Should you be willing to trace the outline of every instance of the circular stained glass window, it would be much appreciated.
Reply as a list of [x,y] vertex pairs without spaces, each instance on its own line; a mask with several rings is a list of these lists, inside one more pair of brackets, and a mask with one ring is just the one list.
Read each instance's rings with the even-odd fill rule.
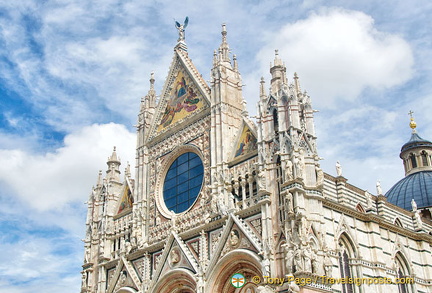
[[165,204],[168,210],[176,213],[180,213],[185,211],[193,205],[201,189],[204,171],[203,164],[199,156],[195,153],[191,152],[187,152],[179,156],[171,165],[165,177],[163,189],[163,196]]

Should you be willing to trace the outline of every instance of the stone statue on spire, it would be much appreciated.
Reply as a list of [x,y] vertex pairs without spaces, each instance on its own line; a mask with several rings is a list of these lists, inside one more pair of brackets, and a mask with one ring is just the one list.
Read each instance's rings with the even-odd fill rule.
[[186,17],[184,23],[181,25],[179,22],[175,21],[175,27],[177,28],[179,35],[178,42],[184,41],[185,39],[185,30],[188,24],[188,17]]

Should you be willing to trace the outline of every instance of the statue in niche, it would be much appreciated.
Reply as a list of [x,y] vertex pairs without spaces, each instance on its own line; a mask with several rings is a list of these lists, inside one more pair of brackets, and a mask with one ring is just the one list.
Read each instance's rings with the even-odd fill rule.
[[270,260],[269,260],[267,255],[264,255],[264,257],[262,261],[262,271],[264,276],[270,276]]
[[289,214],[294,212],[293,209],[293,196],[291,192],[288,192],[286,195],[285,205],[286,209],[286,212],[289,213]]
[[126,254],[129,254],[132,249],[132,246],[130,241],[128,240],[126,240],[125,243],[125,250]]
[[324,182],[324,174],[322,170],[319,165],[320,164],[316,164],[315,171],[316,171],[317,181],[317,186],[322,186]]
[[328,253],[326,253],[324,257],[324,261],[323,262],[324,266],[325,276],[330,277],[332,277],[333,264],[330,258]]
[[217,202],[217,206],[220,214],[224,215],[227,214],[227,208],[224,202],[223,196],[221,194],[218,198]]
[[307,243],[308,229],[308,222],[306,218],[306,216],[301,213],[298,213],[297,218],[299,219],[297,220],[298,226],[298,235],[303,245],[306,245]]
[[303,152],[304,151],[300,150],[299,154],[295,156],[294,155],[293,161],[294,159],[294,166],[296,173],[296,178],[303,178],[303,173],[305,165],[304,162]]
[[300,249],[297,249],[294,254],[294,263],[296,271],[297,272],[305,271],[304,270],[303,260],[302,257],[302,253]]
[[339,161],[337,161],[336,164],[336,172],[338,177],[342,176],[342,167]]
[[288,244],[284,244],[285,256],[285,260],[286,260],[285,264],[286,268],[286,275],[292,274],[293,272],[293,264],[294,254],[294,250],[290,248]]
[[293,164],[291,160],[287,160],[286,165],[285,172],[287,181],[288,180],[292,180],[293,178]]
[[86,272],[82,272],[82,286],[83,288],[87,287],[87,276]]
[[91,261],[91,257],[90,248],[88,248],[85,253],[85,263],[87,263]]
[[321,241],[322,249],[323,251],[327,251],[327,244],[325,238],[325,233],[321,233]]
[[304,270],[308,272],[310,272],[312,271],[312,267],[311,263],[312,259],[312,253],[310,245],[307,245],[303,250],[302,254],[303,258]]
[[260,169],[257,175],[257,183],[260,191],[261,190],[265,190],[266,186],[265,181],[266,181],[265,174],[264,170]]
[[315,249],[312,253],[311,263],[312,265],[312,271],[313,273],[318,275],[321,276],[323,275],[323,265],[321,257],[317,255],[317,250]]
[[104,257],[104,250],[105,244],[103,240],[101,240],[100,243],[99,255],[100,257]]

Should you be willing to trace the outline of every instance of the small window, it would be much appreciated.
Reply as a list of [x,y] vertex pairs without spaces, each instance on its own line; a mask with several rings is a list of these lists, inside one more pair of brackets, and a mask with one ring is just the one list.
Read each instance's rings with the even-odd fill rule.
[[396,226],[403,227],[401,220],[399,218],[395,218],[394,223]]
[[274,126],[274,130],[276,133],[279,129],[278,114],[276,109],[274,109],[273,112],[273,118]]
[[414,154],[410,154],[410,157],[412,168],[416,168],[417,167],[417,163],[416,158]]
[[[351,242],[346,234],[342,234],[339,243],[339,266],[340,274],[341,278],[353,278],[353,270],[350,263],[350,259],[354,257],[354,250]],[[342,293],[351,293],[355,292],[353,284],[346,283],[348,284],[342,284]]]
[[399,251],[396,255],[396,270],[397,278],[406,280],[404,281],[406,282],[400,282],[398,285],[398,292],[401,293],[406,293],[410,292],[408,284],[410,284],[411,281],[409,275],[410,275],[407,263],[405,259],[402,254]]
[[365,213],[365,211],[363,207],[359,202],[356,207],[356,210],[362,213]]
[[424,166],[428,166],[428,156],[426,152],[424,150],[421,154],[422,164]]

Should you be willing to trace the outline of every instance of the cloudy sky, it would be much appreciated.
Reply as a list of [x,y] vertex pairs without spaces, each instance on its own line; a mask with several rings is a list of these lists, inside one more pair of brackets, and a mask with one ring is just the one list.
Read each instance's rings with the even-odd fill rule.
[[319,151],[324,171],[335,176],[335,161],[341,161],[344,176],[353,184],[375,193],[375,182],[380,179],[384,192],[404,176],[402,163],[398,156],[401,147],[410,137],[408,110],[413,110],[421,137],[432,139],[432,72],[431,2],[426,0],[400,1],[336,1],[224,1],[187,1],[104,0],[98,1],[76,0],[33,0],[22,1],[0,0],[0,252],[0,292],[34,292],[35,288],[43,292],[79,292],[86,208],[84,204],[97,177],[98,169],[106,169],[105,162],[115,144],[125,167],[127,161],[134,163],[135,125],[140,99],[148,91],[150,72],[155,71],[156,89],[160,92],[170,64],[178,35],[174,25],[174,19],[182,22],[186,15],[190,19],[186,34],[189,54],[201,74],[208,80],[214,49],[219,47],[221,24],[227,23],[229,46],[237,57],[244,84],[244,94],[251,115],[255,115],[260,76],[269,81],[269,63],[273,61],[275,48],[286,63],[289,79],[297,71],[302,87],[310,94],[314,108],[320,111],[315,116]]

